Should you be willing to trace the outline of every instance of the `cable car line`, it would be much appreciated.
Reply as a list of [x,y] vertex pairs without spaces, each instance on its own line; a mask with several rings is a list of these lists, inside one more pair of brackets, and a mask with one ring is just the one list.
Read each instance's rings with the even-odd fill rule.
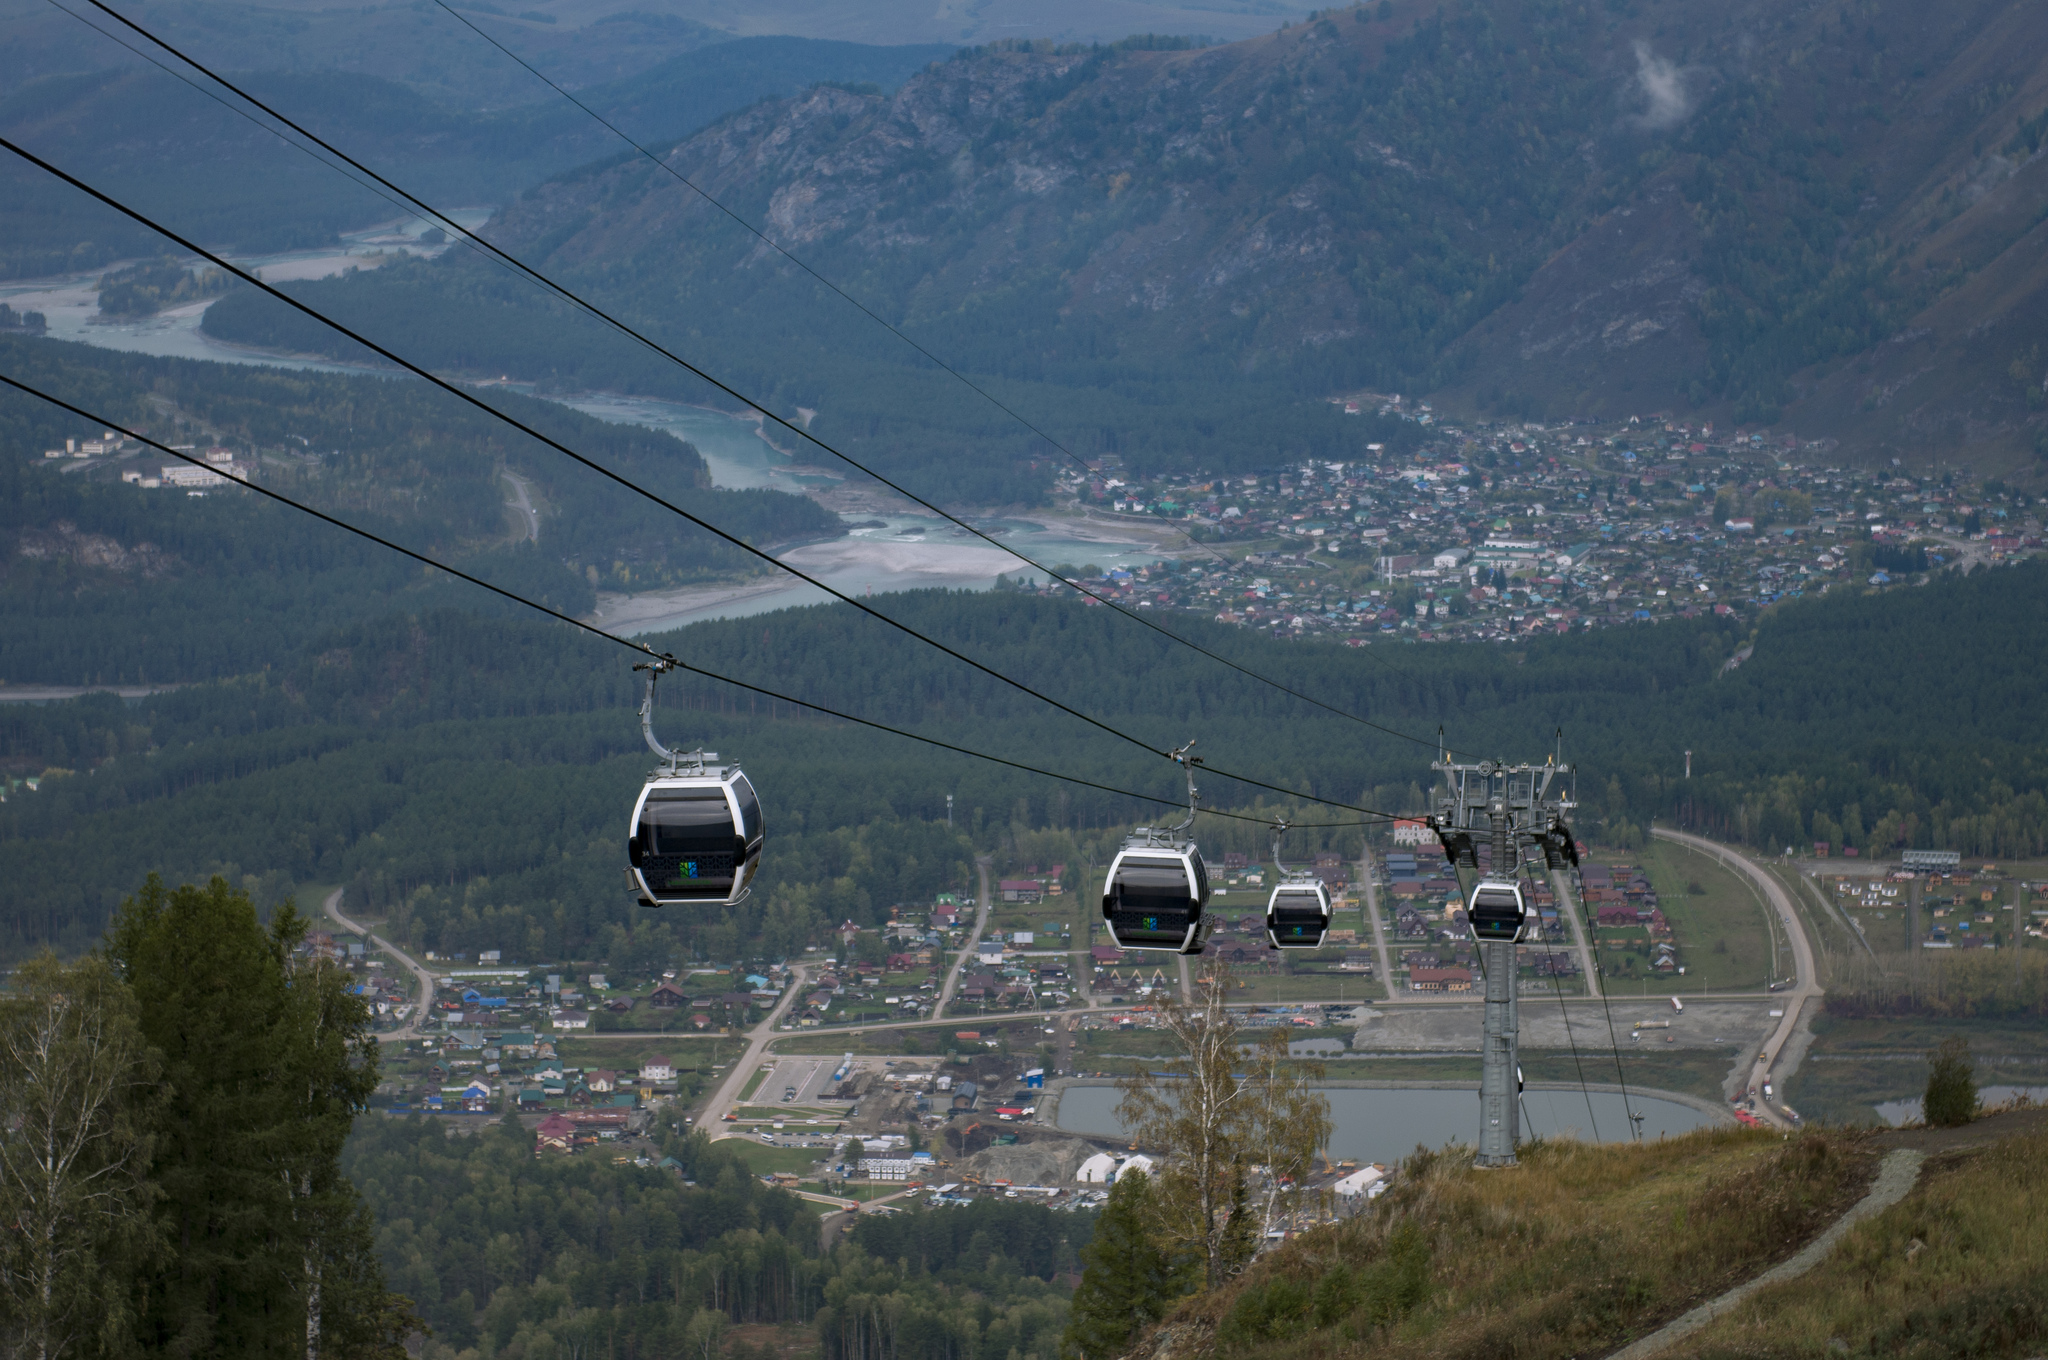
[[[1020,425],[1077,466],[1084,473],[1091,472],[1086,460],[1027,418],[879,314],[729,207],[719,199],[549,77],[443,0],[433,0],[439,7],[566,100],[611,132],[640,155],[740,227],[940,369]],[[1228,566],[1237,565],[1225,554],[1195,538],[1189,531],[1169,525],[1192,547]],[[1377,654],[1368,652],[1373,660],[1401,675],[1404,670]],[[1289,693],[1326,708],[1330,706],[1267,680]],[[1366,721],[1340,709],[1330,709],[1360,722]],[[1158,628],[1178,640],[1187,641],[1165,629]],[[1417,741],[1404,733],[1389,734]],[[1159,628],[1148,620],[1138,619],[1151,627]],[[1214,655],[1190,642],[1206,655]],[[1081,589],[1075,582],[1067,581],[1068,585]]]
[[[1225,657],[1143,616],[1106,596],[1056,573],[1048,566],[960,519],[825,442],[808,430],[769,410],[766,404],[754,400],[472,231],[435,207],[404,189],[310,130],[100,0],[86,1],[261,111],[317,144],[318,146],[410,204],[414,209],[439,221],[473,249],[487,254],[503,266],[526,275],[532,281],[727,395],[762,413],[766,419],[976,537],[1049,577],[1113,609],[1121,615],[1230,668],[1282,692],[1394,738],[1441,749],[1441,732],[1435,743],[1363,717],[1313,697]],[[1085,468],[1085,462],[761,233],[703,190],[561,89],[452,9],[449,12],[764,242],[783,254],[802,269]],[[1228,558],[1210,552],[1228,565]],[[1197,542],[1181,530],[1190,543]],[[49,2],[63,9],[57,0]],[[378,195],[392,201],[386,193]]]
[[[1120,796],[1162,804],[1179,805],[1174,801],[1023,763],[855,715],[695,666],[627,637],[615,634],[355,525],[252,481],[244,488],[342,530],[601,639],[623,646],[656,662],[821,715],[1019,771]],[[0,383],[146,445],[194,467],[209,468],[207,463],[117,422],[0,371]],[[1210,815],[1271,826],[1269,819],[1211,808]],[[1378,815],[1362,821],[1313,824],[1330,828],[1376,825],[1394,818]]]
[[[434,0],[439,7],[651,162],[775,252],[990,404],[1086,472],[1090,472],[1086,460],[832,281],[649,149],[442,0]],[[1234,565],[1226,555],[1199,541],[1184,529],[1175,530],[1191,545],[1226,565]]]
[[[950,646],[880,612],[703,519],[491,405],[480,398],[280,290],[247,271],[2,136],[1,146],[86,194],[357,343],[469,405],[713,534],[723,541],[819,589],[830,596],[992,678],[1131,745],[1163,758],[1172,755],[964,654]],[[1314,803],[1393,821],[1395,814],[1301,792],[1210,766],[1213,772],[1236,781]]]

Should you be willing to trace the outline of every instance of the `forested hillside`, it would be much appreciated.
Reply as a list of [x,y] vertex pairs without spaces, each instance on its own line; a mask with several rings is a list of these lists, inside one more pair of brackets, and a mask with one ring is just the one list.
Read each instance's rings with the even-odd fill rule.
[[[2037,11],[1979,0],[1933,10],[1901,0],[1791,12],[1761,2],[1509,5],[1380,4],[1336,11],[1271,36],[1209,49],[998,47],[961,55],[884,97],[828,88],[737,114],[673,147],[668,162],[948,360],[999,382],[1004,397],[1083,453],[1119,453],[1143,466],[1257,466],[1295,448],[1294,404],[1362,386],[1437,393],[1459,410],[1511,415],[1607,415],[1668,409],[1846,439],[1854,450],[2031,461],[2039,326],[2036,223],[2045,190],[2036,117],[2048,103],[2048,24]],[[818,408],[818,433],[966,493],[948,455],[1045,452],[968,400],[665,173],[637,160],[568,173],[523,195],[492,228],[496,238],[780,405]],[[453,257],[432,267],[308,286],[302,294],[437,362],[648,391],[687,391],[679,376],[570,321],[509,280]],[[267,300],[244,296],[214,308],[208,329],[227,338],[333,350],[336,344]]]
[[1037,1204],[982,1201],[962,1210],[864,1219],[830,1252],[820,1251],[816,1211],[794,1195],[765,1187],[733,1149],[669,1128],[654,1135],[670,1166],[644,1169],[590,1157],[535,1161],[532,1132],[509,1119],[477,1137],[451,1139],[436,1121],[371,1119],[361,1122],[342,1163],[379,1222],[378,1249],[393,1288],[413,1298],[441,1344],[490,1356],[610,1347],[617,1354],[716,1356],[724,1329],[735,1324],[818,1322],[828,1360],[871,1354],[878,1325],[898,1360],[1004,1360],[1020,1354],[1053,1355],[1079,1253],[1092,1237],[1093,1213],[1057,1213]]
[[[677,949],[730,958],[749,946],[779,955],[838,918],[877,923],[891,904],[970,886],[972,852],[1074,864],[1159,806],[1007,771],[683,676],[663,689],[661,733],[741,759],[763,793],[771,844],[755,898],[735,913],[644,913],[617,888],[626,816],[649,759],[639,740],[631,654],[551,625],[450,613],[386,617],[319,634],[270,671],[124,705],[110,697],[0,712],[0,756],[14,770],[71,769],[0,806],[0,907],[9,949],[87,943],[145,864],[182,879],[222,870],[272,900],[304,882],[347,883],[353,901],[391,916],[393,934],[421,949],[509,948],[537,957],[652,958]],[[1235,772],[1334,800],[1397,812],[1421,811],[1439,722],[1454,750],[1511,758],[1541,755],[1562,726],[1589,832],[1628,845],[1652,816],[1776,848],[1812,836],[1879,851],[1913,841],[2003,857],[2048,849],[2048,740],[2035,661],[2048,643],[2048,568],[2031,564],[1879,595],[1799,601],[1764,616],[1747,663],[1720,671],[1743,637],[1711,618],[1542,641],[1521,650],[1475,646],[1346,648],[1270,640],[1219,625],[1176,622],[1219,653],[1419,740],[1398,740],[1278,693],[1101,610],[1049,598],[928,592],[888,598],[891,614],[1130,733],[1156,752],[1198,738],[1209,806],[1281,808],[1281,801],[1224,775]],[[649,641],[726,675],[976,748],[1171,800],[1180,795],[1173,765],[1057,714],[838,605],[700,625]],[[1351,813],[1299,803],[1314,841],[1356,851]],[[1263,850],[1257,827],[1205,818],[1201,836],[1211,850]],[[945,827],[944,794],[956,794],[958,829]]]
[[[757,572],[758,561],[425,383],[133,356],[59,342],[0,338],[0,370],[170,443],[225,443],[265,485],[576,614],[589,611],[594,588],[631,589]],[[3,679],[61,684],[159,682],[222,677],[288,662],[314,635],[386,609],[481,604],[471,586],[453,587],[384,550],[312,525],[299,512],[242,493],[200,497],[117,482],[107,469],[81,469],[39,453],[100,432],[38,400],[8,390],[0,403],[0,648]],[[771,491],[714,489],[696,449],[666,433],[599,421],[556,404],[498,391],[491,403],[658,494],[689,505],[730,532],[765,546],[841,535],[840,520],[806,498]],[[524,480],[538,509],[538,541],[507,519],[508,473]],[[124,466],[154,476],[167,457],[148,449]]]

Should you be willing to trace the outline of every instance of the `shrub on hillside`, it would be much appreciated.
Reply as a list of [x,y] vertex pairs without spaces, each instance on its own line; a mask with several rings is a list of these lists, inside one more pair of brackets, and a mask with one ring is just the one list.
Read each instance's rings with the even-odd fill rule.
[[1923,1102],[1923,1113],[1926,1124],[1938,1127],[1952,1127],[1967,1124],[1977,1115],[1979,1101],[1973,1068],[1966,1039],[1952,1035],[1930,1054],[1930,1075]]

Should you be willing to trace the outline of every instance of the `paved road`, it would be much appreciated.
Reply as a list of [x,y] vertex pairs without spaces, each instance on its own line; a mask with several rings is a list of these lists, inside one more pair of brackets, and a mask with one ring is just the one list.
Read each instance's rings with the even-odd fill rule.
[[1371,929],[1379,972],[1378,980],[1389,1001],[1399,1001],[1407,999],[1397,995],[1389,950],[1379,907],[1378,892],[1369,846],[1362,851],[1359,867],[1366,914]]
[[807,966],[800,964],[794,966],[790,980],[776,1006],[747,1035],[748,1044],[742,1055],[728,1070],[724,1081],[712,1092],[698,1114],[696,1126],[714,1140],[728,1135],[722,1129],[723,1117],[737,1101],[738,1095],[751,1075],[765,1060],[777,1020],[790,1010],[802,992]]
[[179,685],[127,686],[110,685],[102,686],[77,687],[31,685],[0,686],[0,703],[16,702],[39,703],[67,700],[91,693],[112,693],[124,699],[142,698],[176,689]]
[[1571,892],[1569,877],[1565,871],[1554,871],[1551,876],[1554,899],[1559,905],[1560,915],[1569,917],[1582,972],[1590,998],[1598,998],[1603,992],[1587,934],[1582,905]]
[[1743,855],[1710,839],[1663,828],[1653,828],[1653,835],[1707,853],[1729,868],[1748,876],[1782,920],[1794,958],[1795,980],[1792,989],[1775,994],[1783,1004],[1783,1018],[1762,1046],[1754,1062],[1748,1084],[1757,1094],[1757,1113],[1779,1128],[1791,1128],[1791,1121],[1762,1097],[1763,1087],[1771,1078],[1779,1055],[1795,1031],[1805,1004],[1821,995],[1813,947],[1798,912],[1782,882]]
[[380,1033],[376,1036],[379,1042],[398,1042],[419,1036],[421,1022],[430,1015],[435,989],[434,975],[420,963],[388,941],[371,933],[363,926],[344,915],[340,908],[344,889],[337,888],[323,901],[323,911],[346,930],[364,937],[373,945],[390,955],[415,976],[420,988],[419,997],[411,1017],[405,1026],[397,1030]]
[[946,980],[932,1011],[931,1020],[935,1022],[941,1019],[957,988],[960,976],[967,961],[975,955],[979,941],[987,923],[992,904],[990,873],[993,855],[980,855],[975,860],[979,883],[976,921],[964,946],[949,970]]
[[531,502],[528,483],[509,469],[502,471],[501,475],[511,485],[514,494],[509,504],[521,515],[528,540],[538,542],[538,514]]

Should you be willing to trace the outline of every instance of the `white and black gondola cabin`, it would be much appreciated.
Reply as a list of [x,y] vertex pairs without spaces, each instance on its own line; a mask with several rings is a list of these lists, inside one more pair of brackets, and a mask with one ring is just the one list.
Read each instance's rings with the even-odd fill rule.
[[652,776],[643,788],[633,814],[629,843],[629,864],[642,905],[731,905],[743,898],[760,859],[765,836],[759,801],[748,778],[736,767],[705,766]]
[[1327,887],[1319,881],[1284,881],[1276,885],[1269,897],[1266,914],[1266,929],[1271,946],[1276,949],[1316,949],[1322,946],[1331,924],[1332,909]]
[[1529,924],[1530,916],[1519,882],[1486,877],[1472,889],[1467,908],[1468,922],[1475,940],[1481,942],[1516,942],[1522,940]]
[[1111,864],[1102,901],[1103,919],[1119,949],[1169,950],[1190,956],[1201,953],[1211,925],[1204,916],[1212,894],[1208,874],[1198,848],[1193,841],[1167,842],[1141,836],[1128,840]]
[[634,667],[649,673],[640,712],[643,740],[665,764],[647,776],[632,814],[628,839],[628,880],[641,905],[656,907],[676,905],[735,905],[748,895],[750,881],[760,864],[764,843],[764,824],[758,795],[738,765],[719,766],[717,752],[670,750],[652,731],[657,678],[678,663],[663,656]]

